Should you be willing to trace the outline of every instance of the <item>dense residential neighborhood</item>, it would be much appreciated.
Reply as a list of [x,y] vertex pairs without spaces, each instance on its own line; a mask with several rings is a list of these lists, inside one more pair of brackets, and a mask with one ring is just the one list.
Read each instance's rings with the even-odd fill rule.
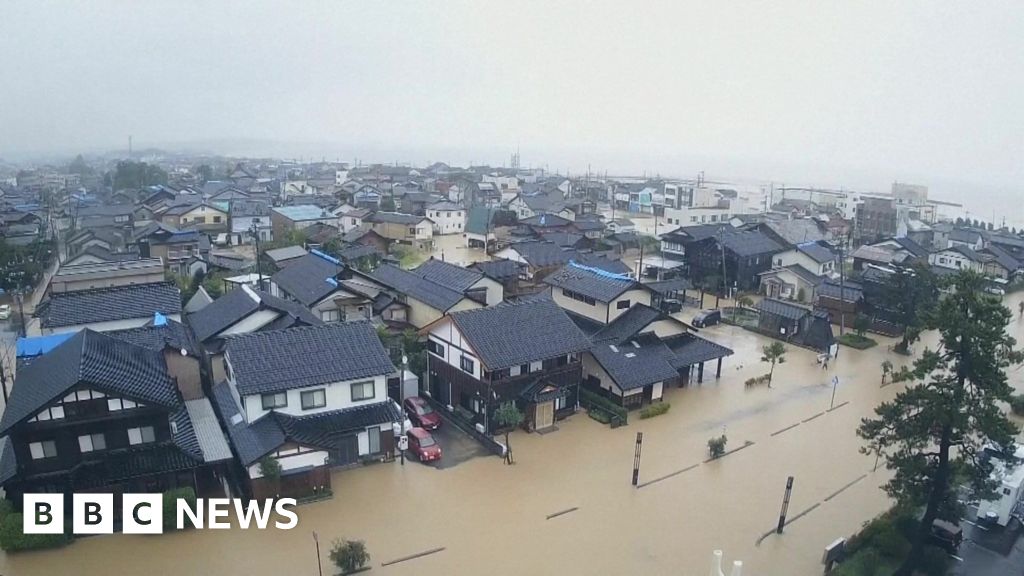
[[[552,433],[587,418],[604,428],[632,427],[669,411],[686,413],[698,390],[759,390],[788,355],[805,355],[822,368],[888,337],[889,349],[911,353],[915,307],[952,293],[949,282],[961,271],[975,272],[992,298],[1005,299],[1024,281],[1024,237],[1018,231],[945,214],[949,204],[928,200],[927,188],[896,183],[888,193],[744,186],[703,180],[571,177],[520,168],[362,165],[162,157],[108,164],[97,159],[90,176],[43,167],[18,173],[0,184],[9,287],[19,312],[11,321],[19,336],[0,427],[0,484],[15,510],[25,492],[145,492],[253,499],[292,497],[307,505],[343,495],[355,470],[413,460],[441,469],[495,454],[511,464],[522,434],[554,449],[571,441]],[[143,162],[161,172],[157,182],[118,188],[118,173]]]

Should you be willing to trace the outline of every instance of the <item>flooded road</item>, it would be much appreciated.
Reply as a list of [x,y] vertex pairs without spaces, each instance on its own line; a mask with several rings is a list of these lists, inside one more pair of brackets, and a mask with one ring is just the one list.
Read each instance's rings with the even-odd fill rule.
[[[703,386],[666,391],[672,409],[665,415],[642,421],[634,412],[628,426],[612,430],[580,414],[558,424],[558,431],[546,435],[515,433],[512,438],[518,464],[507,467],[496,457],[478,457],[443,470],[416,464],[381,464],[334,474],[334,499],[299,507],[299,527],[290,531],[189,531],[159,536],[106,536],[80,539],[65,549],[0,557],[0,573],[7,575],[96,574],[145,574],[149,576],[192,574],[318,574],[312,531],[319,532],[325,574],[335,573],[327,558],[328,542],[337,536],[363,540],[372,556],[373,574],[399,575],[508,574],[706,574],[712,549],[724,549],[727,566],[734,559],[744,560],[744,575],[820,575],[821,549],[837,537],[846,536],[889,505],[879,487],[890,474],[883,468],[873,471],[874,457],[860,454],[856,426],[881,401],[893,398],[901,385],[880,386],[881,362],[890,357],[898,367],[907,361],[886,352],[891,340],[879,337],[879,346],[862,352],[844,348],[827,372],[820,369],[811,351],[789,347],[785,363],[776,367],[773,387],[744,388],[745,379],[767,372],[758,352],[767,339],[735,327],[716,326],[701,333],[737,351],[724,364],[721,380],[715,380],[711,369]],[[796,477],[788,517],[795,518],[780,537],[773,533],[758,542],[777,523],[786,477]],[[729,450],[753,443],[718,460],[707,463],[707,439],[725,431]],[[635,434],[644,433],[639,489],[630,486]],[[436,548],[444,551],[387,566],[381,564]],[[1024,323],[1015,316],[1010,328],[1019,340],[1024,339]],[[1010,371],[1016,389],[1024,389],[1024,370]],[[835,375],[840,377],[833,410],[828,412]],[[1014,312],[1022,294],[1006,298]]]

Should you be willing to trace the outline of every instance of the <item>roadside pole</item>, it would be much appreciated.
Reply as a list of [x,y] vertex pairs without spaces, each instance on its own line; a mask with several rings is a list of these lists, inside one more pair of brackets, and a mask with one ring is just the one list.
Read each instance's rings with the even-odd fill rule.
[[638,486],[638,479],[642,448],[643,432],[637,432],[634,456],[634,461],[632,477],[632,484],[634,487]]
[[787,480],[786,487],[779,520],[776,531],[777,534],[782,534],[784,528],[790,500],[794,478],[793,476],[789,476]]

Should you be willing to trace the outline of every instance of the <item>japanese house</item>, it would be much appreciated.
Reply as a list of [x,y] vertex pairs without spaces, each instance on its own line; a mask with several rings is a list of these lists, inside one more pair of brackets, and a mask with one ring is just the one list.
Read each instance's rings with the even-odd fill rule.
[[60,332],[69,332],[89,328],[98,331],[106,331],[143,326],[152,320],[155,314],[161,314],[174,320],[180,320],[181,304],[180,290],[171,282],[152,283],[79,290],[52,294],[40,304],[35,313],[40,320],[40,332],[45,335]]
[[[179,387],[196,376],[197,363],[170,363],[164,349],[168,342],[162,328],[156,327],[151,335],[132,330],[121,339],[87,329],[74,334],[51,349],[21,363],[0,428],[0,433],[6,437],[0,462],[0,477],[8,498],[18,502],[24,492],[63,492],[68,499],[66,510],[70,510],[71,493],[158,492],[181,487],[193,487],[200,496],[222,495],[227,491],[223,471],[232,457],[208,399],[198,394],[192,386]],[[188,343],[178,343],[182,348],[188,356]]]
[[501,402],[515,401],[525,415],[525,427],[529,430],[550,429],[556,421],[574,412],[578,403],[578,388],[581,378],[581,355],[589,346],[588,339],[555,303],[545,298],[535,298],[522,301],[446,315],[420,331],[427,336],[428,370],[423,392],[441,404],[460,409],[481,429],[493,433],[496,428],[492,415]]
[[[213,387],[218,409],[238,459],[246,470],[252,496],[259,499],[278,494],[300,497],[321,493],[331,488],[330,469],[380,459],[393,452],[394,442],[393,425],[403,417],[397,405],[387,397],[387,378],[397,371],[369,321],[292,328],[237,336],[228,339],[224,359],[228,380]],[[265,458],[273,458],[281,467],[281,478],[265,478],[259,461]]]

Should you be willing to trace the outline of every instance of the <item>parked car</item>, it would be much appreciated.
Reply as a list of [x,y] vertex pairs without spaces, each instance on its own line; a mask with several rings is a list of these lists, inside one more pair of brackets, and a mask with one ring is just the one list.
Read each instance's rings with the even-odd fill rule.
[[0,320],[7,320],[11,317],[12,309],[10,304],[4,304],[0,306]]
[[721,311],[717,309],[712,310],[704,310],[695,315],[693,319],[693,326],[701,328],[719,324],[721,321]]
[[669,299],[667,298],[662,300],[661,305],[661,310],[668,314],[672,314],[680,312],[682,309],[682,302],[677,299]]
[[415,426],[420,427],[426,430],[436,430],[441,424],[441,418],[439,413],[433,409],[431,405],[424,399],[418,396],[407,398],[404,402],[404,407],[410,420]]
[[422,462],[426,462],[440,460],[442,456],[442,450],[440,446],[429,432],[419,427],[414,427],[408,433],[408,446],[410,451]]

